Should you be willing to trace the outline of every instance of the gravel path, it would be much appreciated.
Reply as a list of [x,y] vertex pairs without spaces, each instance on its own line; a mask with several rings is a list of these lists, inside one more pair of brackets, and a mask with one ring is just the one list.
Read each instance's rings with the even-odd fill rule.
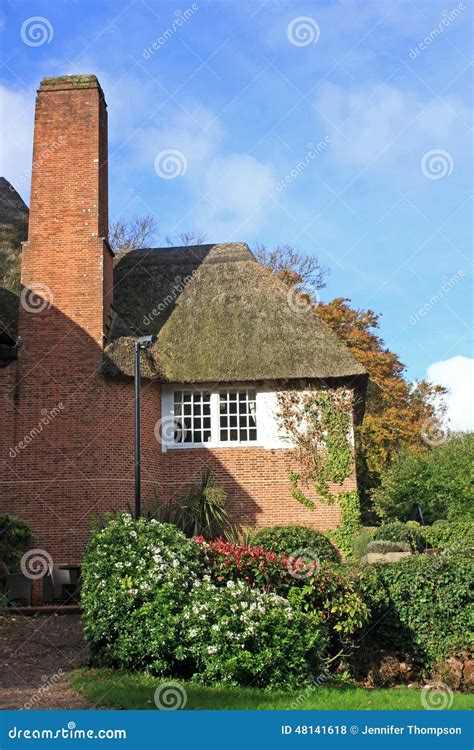
[[70,672],[86,663],[87,653],[83,639],[81,619],[79,615],[47,616],[29,617],[8,615],[0,617],[0,709],[82,709],[95,708],[92,704],[72,690],[69,683]]

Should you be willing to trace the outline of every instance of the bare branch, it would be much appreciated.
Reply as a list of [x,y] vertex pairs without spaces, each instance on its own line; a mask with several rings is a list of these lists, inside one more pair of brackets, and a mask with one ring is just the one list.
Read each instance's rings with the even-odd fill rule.
[[191,246],[204,244],[207,239],[207,235],[199,230],[192,230],[190,231],[185,231],[178,234],[174,237],[170,236],[165,236],[166,243],[170,246]]
[[265,244],[259,244],[254,252],[257,261],[271,270],[276,276],[290,287],[294,287],[299,291],[315,298],[318,290],[326,287],[325,278],[329,272],[327,268],[321,265],[317,257],[310,255],[303,255],[287,244],[278,245],[273,249],[269,249]]
[[120,219],[110,224],[109,231],[109,244],[116,253],[122,253],[126,252],[149,245],[155,239],[158,234],[158,223],[152,214],[143,216],[136,216],[129,220],[124,220]]

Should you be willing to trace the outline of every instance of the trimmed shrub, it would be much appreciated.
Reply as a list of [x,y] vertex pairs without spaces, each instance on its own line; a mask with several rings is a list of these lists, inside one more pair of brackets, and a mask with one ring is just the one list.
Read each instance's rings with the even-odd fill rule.
[[362,630],[361,647],[371,653],[381,649],[391,652],[398,650],[416,659],[419,664],[427,666],[436,661],[457,653],[462,653],[474,645],[471,634],[473,563],[465,557],[449,559],[424,555],[409,557],[398,562],[364,566],[359,579],[359,590],[371,612],[365,638]]
[[195,582],[189,603],[183,613],[184,631],[182,657],[193,660],[198,679],[207,683],[275,688],[299,688],[310,682],[312,676],[321,672],[323,655],[326,645],[326,635],[319,616],[313,613],[307,614],[293,608],[288,601],[274,594],[251,589],[243,583],[229,580],[226,587],[218,587],[207,580]]
[[289,583],[288,559],[285,555],[249,545],[236,544],[222,540],[223,539],[208,542],[202,537],[196,537],[195,541],[203,546],[215,583],[224,585],[229,581],[243,581],[251,587],[255,587],[262,590],[287,591]]
[[31,530],[25,521],[12,515],[6,514],[0,514],[0,559],[12,570],[18,570],[22,556],[28,548],[33,536]]
[[441,520],[434,523],[432,526],[424,527],[423,532],[428,546],[444,552],[473,552],[474,548],[474,522],[469,520],[465,521],[443,521]]
[[121,513],[109,521],[104,529],[95,529],[86,549],[82,570],[82,583],[81,601],[84,612],[84,631],[93,662],[97,665],[125,668],[148,668],[158,674],[175,673],[179,668],[175,653],[178,640],[183,609],[188,600],[194,581],[203,574],[203,553],[201,547],[185,537],[183,533],[170,524],[159,524],[156,520],[132,519],[129,514]]
[[320,562],[326,561],[335,563],[339,562],[339,556],[336,549],[324,534],[310,527],[294,525],[271,527],[259,530],[255,535],[252,542],[255,547],[262,546],[264,549],[289,556],[300,550],[309,550],[317,557]]
[[375,535],[376,540],[383,540],[408,544],[410,549],[414,552],[420,552],[427,548],[423,534],[411,525],[396,521],[393,522],[384,524],[376,530]]
[[367,553],[379,553],[383,554],[393,552],[411,552],[411,548],[410,544],[403,542],[396,542],[385,540],[375,540],[368,543],[367,548]]

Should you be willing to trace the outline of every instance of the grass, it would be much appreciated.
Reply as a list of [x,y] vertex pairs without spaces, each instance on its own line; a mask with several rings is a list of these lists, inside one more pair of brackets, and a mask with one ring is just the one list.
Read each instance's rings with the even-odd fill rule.
[[[316,709],[361,710],[406,709],[419,710],[423,708],[420,689],[411,688],[367,689],[351,686],[324,686],[289,692],[272,692],[251,688],[211,687],[183,681],[176,681],[183,687],[187,695],[186,709],[199,710],[223,710]],[[165,683],[173,682],[172,678],[160,678],[141,673],[130,674],[106,669],[84,669],[75,672],[72,677],[72,686],[96,705],[128,709],[156,709],[154,695],[156,688]],[[451,709],[474,709],[474,697],[456,692]]]

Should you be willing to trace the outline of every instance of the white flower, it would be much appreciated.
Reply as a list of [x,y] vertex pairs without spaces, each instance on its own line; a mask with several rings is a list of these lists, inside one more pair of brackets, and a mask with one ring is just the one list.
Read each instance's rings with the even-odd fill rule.
[[235,587],[235,583],[231,580],[229,580],[226,585],[227,585],[227,588],[231,588]]
[[207,650],[208,654],[213,654],[217,652],[218,650],[217,646],[208,646]]

